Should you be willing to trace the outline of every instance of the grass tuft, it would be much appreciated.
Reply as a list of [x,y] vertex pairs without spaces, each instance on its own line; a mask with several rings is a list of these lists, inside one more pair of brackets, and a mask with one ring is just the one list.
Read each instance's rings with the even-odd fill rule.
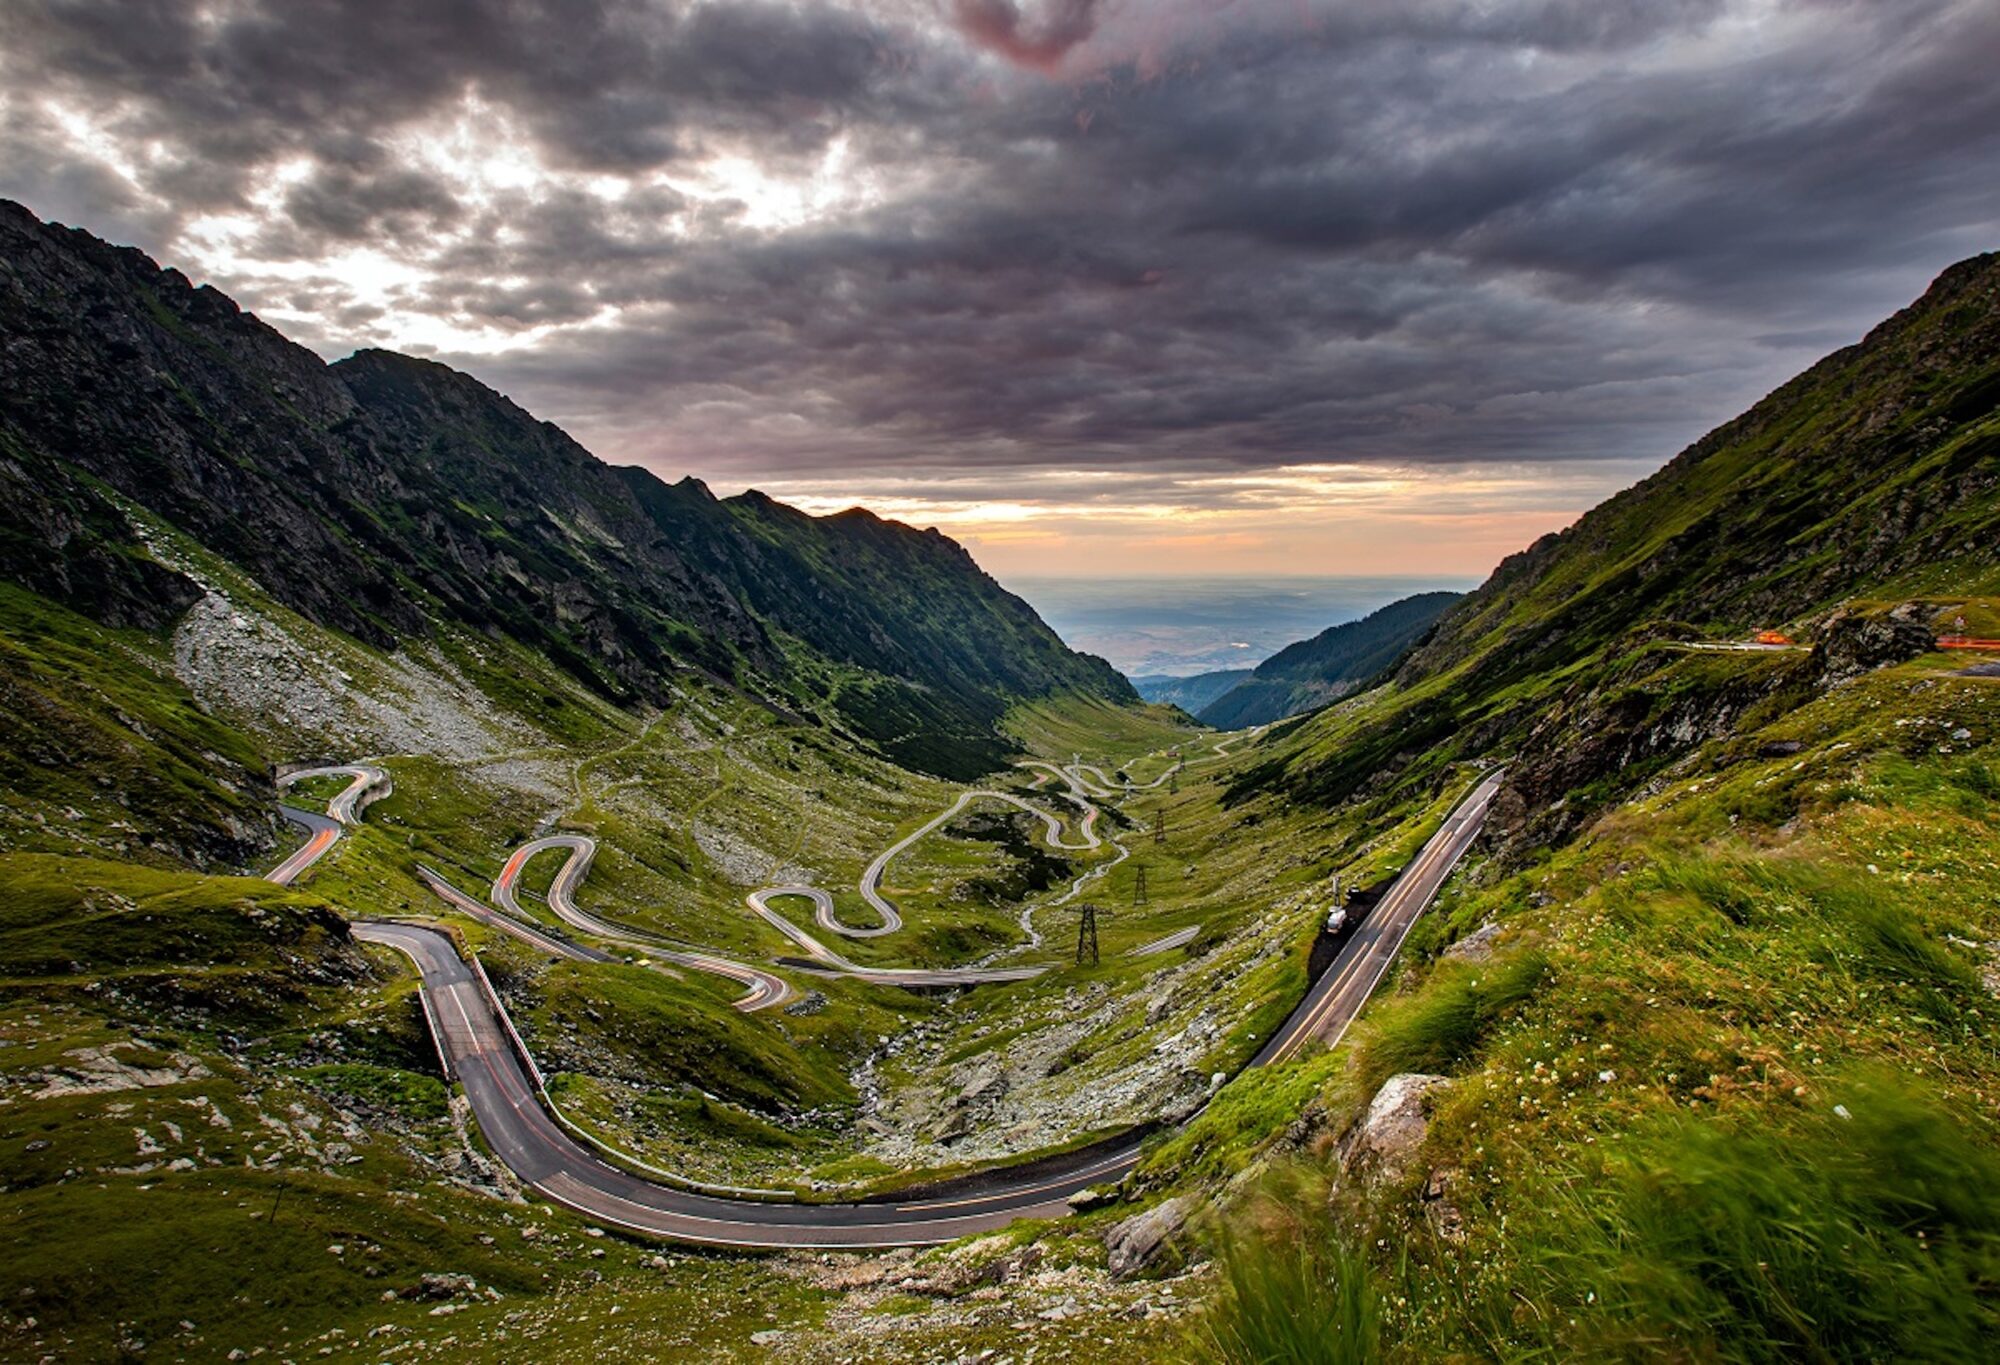
[[1324,1192],[1295,1176],[1260,1194],[1247,1225],[1226,1233],[1217,1258],[1221,1273],[1221,1291],[1192,1333],[1187,1355],[1203,1365],[1349,1365],[1381,1359],[1381,1314],[1376,1292],[1363,1258],[1341,1236],[1328,1213]]
[[1691,1357],[1727,1360],[1970,1360],[1989,1357],[2000,1318],[2000,1153],[1894,1080],[1877,1077],[1845,1088],[1839,1109],[1829,1106],[1790,1125],[1717,1124],[1678,1116],[1644,1130],[1623,1156],[1570,1182],[1566,1233],[1543,1240],[1543,1270],[1570,1287],[1590,1286],[1585,1303],[1567,1305],[1586,1325],[1586,1337],[1567,1342],[1587,1354],[1645,1352],[1672,1342]]
[[1363,1048],[1361,1066],[1371,1089],[1393,1075],[1406,1072],[1449,1072],[1469,1059],[1482,1041],[1508,1012],[1532,996],[1550,972],[1547,956],[1531,949],[1479,965],[1443,963],[1418,993],[1379,1010],[1374,1029]]

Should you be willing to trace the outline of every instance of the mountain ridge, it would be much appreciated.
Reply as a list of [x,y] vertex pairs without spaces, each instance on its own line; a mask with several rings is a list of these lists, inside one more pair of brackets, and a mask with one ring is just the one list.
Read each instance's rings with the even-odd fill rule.
[[[621,706],[656,701],[674,670],[693,667],[848,730],[890,756],[942,775],[968,777],[1001,764],[1009,750],[997,722],[1011,703],[1072,690],[1122,703],[1137,696],[1103,661],[1068,651],[1026,603],[1003,591],[949,538],[873,517],[778,515],[776,502],[678,494],[647,471],[612,466],[489,387],[440,363],[367,348],[328,366],[208,285],[10,202],[0,205],[0,328],[13,342],[0,357],[0,573],[110,624],[161,629],[199,598],[197,588],[147,556],[116,503],[122,497],[152,510],[239,566],[308,618],[385,649],[447,620],[521,640]],[[890,560],[904,572],[894,606],[858,596],[845,564]]]
[[[1985,253],[1947,268],[1918,300],[1697,441],[1652,475],[1502,562],[1486,582],[1441,617],[1427,640],[1406,656],[1384,688],[1285,730],[1233,788],[1236,800],[1269,793],[1331,805],[1427,782],[1453,759],[1513,748],[1517,760],[1496,808],[1523,848],[1581,827],[1597,809],[1786,690],[1809,695],[1860,626],[1839,623],[1897,607],[1915,629],[1957,600],[1992,590],[2000,538],[2000,254]],[[1775,664],[1770,678],[1704,677],[1675,644],[1744,637],[1760,628],[1787,628],[1823,652],[1794,671]],[[1882,599],[1875,609],[1847,605],[1869,595]],[[1562,753],[1594,755],[1581,769]]]
[[1245,668],[1213,671],[1183,676],[1159,674],[1134,676],[1129,679],[1140,694],[1146,701],[1178,705],[1193,715],[1251,676],[1253,670]]

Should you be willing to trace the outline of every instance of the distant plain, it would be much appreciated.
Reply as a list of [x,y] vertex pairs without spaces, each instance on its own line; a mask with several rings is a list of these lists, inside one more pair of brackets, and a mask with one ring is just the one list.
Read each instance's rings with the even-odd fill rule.
[[1213,670],[1251,668],[1285,646],[1413,593],[1437,590],[1469,591],[1476,583],[1464,578],[1404,576],[1216,576],[1119,578],[1009,577],[1004,585],[1025,598],[1071,647],[1104,657],[1128,677],[1187,676]]

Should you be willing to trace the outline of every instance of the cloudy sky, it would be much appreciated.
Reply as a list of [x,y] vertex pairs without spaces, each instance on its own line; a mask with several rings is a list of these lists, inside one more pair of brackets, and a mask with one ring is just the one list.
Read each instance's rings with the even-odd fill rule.
[[368,344],[433,355],[473,372],[608,457],[831,510],[858,502],[959,535],[997,573],[1483,573],[1496,559],[1656,466],[1687,441],[1910,298],[1946,263],[2000,243],[2000,4],[1979,0],[883,0],[840,4],[639,0],[9,0],[0,7],[0,194],[180,265],[331,359]]

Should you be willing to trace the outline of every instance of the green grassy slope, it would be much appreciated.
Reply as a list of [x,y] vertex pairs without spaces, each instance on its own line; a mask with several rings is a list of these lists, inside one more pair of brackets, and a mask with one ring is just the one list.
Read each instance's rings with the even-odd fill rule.
[[[1256,1322],[1264,1276],[1298,1286],[1300,1320],[1347,1325],[1324,1359],[1366,1359],[1362,1336],[1411,1358],[1978,1359],[2000,1342],[2000,1061],[1988,1025],[2000,993],[1999,690],[1930,640],[1963,616],[1972,634],[1993,635],[2000,607],[2000,257],[1981,257],[1947,271],[1924,299],[1693,447],[1655,476],[1506,563],[1381,688],[1266,734],[1228,794],[1237,811],[1272,819],[1319,807],[1346,821],[1383,819],[1448,791],[1473,756],[1511,764],[1480,858],[1451,882],[1347,1048],[1229,1086],[1197,1124],[1153,1154],[1152,1179],[1204,1169],[1212,1181],[1263,1162],[1304,1185],[1237,1205],[1214,1329],[1201,1337],[1213,1359],[1302,1344]],[[1354,1156],[1355,1135],[1378,1086],[1405,1072],[1440,1076],[1420,1143],[1391,1169]],[[1761,654],[1701,649],[1777,627],[1814,647]],[[1470,956],[1442,951],[1484,927]]]
[[[1033,1237],[1049,1250],[1053,1291],[1087,1297],[1104,1230],[1154,1193],[1230,1194],[1291,1163],[1333,1222],[1246,1216],[1214,1323],[1257,1311],[1262,1242],[1297,1253],[1274,1284],[1338,1329],[1420,1356],[1985,1357],[1995,1337],[2000,1065],[1990,1040],[2000,938],[2000,692],[1912,639],[1956,614],[1994,636],[1995,264],[1954,270],[1928,300],[1565,534],[1505,567],[1390,684],[1214,757],[1216,737],[1173,708],[1124,705],[1102,690],[1003,684],[1005,748],[1151,779],[1184,754],[1179,781],[1111,805],[1099,826],[1130,849],[1050,855],[1031,823],[982,808],[915,844],[886,879],[910,921],[901,936],[839,945],[862,961],[960,963],[988,953],[1055,967],[1041,979],[936,998],[797,973],[811,1008],[741,1017],[725,983],[633,962],[569,965],[462,921],[573,1115],[643,1157],[717,1180],[884,1189],[1196,1110],[1297,1000],[1330,888],[1392,876],[1494,757],[1512,762],[1483,856],[1452,881],[1348,1047],[1228,1082],[1190,1125],[1157,1135],[1126,1201]],[[151,519],[145,542],[104,552],[192,567],[254,634],[275,629],[354,694],[425,715],[440,747],[380,756],[397,787],[296,891],[182,870],[200,856],[249,867],[271,839],[266,763],[341,745],[348,720],[299,722],[233,697],[198,704],[157,621],[106,627],[21,588],[3,587],[0,908],[0,1280],[30,1291],[7,1304],[7,1350],[100,1358],[135,1348],[381,1356],[377,1326],[411,1358],[742,1353],[773,1322],[808,1335],[839,1298],[806,1285],[803,1265],[652,1254],[505,1195],[432,1072],[408,963],[349,942],[340,915],[444,913],[414,874],[420,860],[481,893],[512,846],[546,828],[592,833],[602,850],[580,899],[604,916],[762,963],[791,949],[742,904],[748,888],[796,878],[832,889],[844,918],[869,921],[851,887],[872,855],[949,804],[959,786],[889,763],[842,720],[816,725],[699,669],[674,668],[652,707],[620,707],[521,641],[451,627],[392,655],[291,611]],[[1384,1078],[1414,1069],[1448,1078],[1413,1164],[1387,1178],[1344,1169],[1343,1140]],[[916,548],[860,519],[804,531],[749,501],[721,506],[743,534],[794,544],[813,574],[853,587]],[[914,1355],[1020,1349],[1014,1311],[966,1281],[876,1306],[930,1322]],[[747,618],[806,691],[879,690],[885,667],[815,642],[772,592]],[[1047,1318],[1049,1351],[1121,1350],[1172,1359],[1194,1350],[1105,1293],[1105,1311]],[[939,676],[980,666],[935,596],[895,607]],[[1067,878],[1100,868],[1101,961],[1073,961],[1074,909],[1046,904]],[[1707,653],[1684,646],[1780,623],[1816,641],[1815,653]],[[554,517],[577,566],[624,554],[574,502]],[[483,1287],[433,1318],[424,1272],[471,1273]],[[525,436],[492,412],[459,432],[481,450]],[[530,864],[525,911],[542,921],[557,854]],[[1445,947],[1490,921],[1495,956],[1459,961]],[[1192,926],[1187,946],[1142,958],[1133,948]],[[865,1358],[878,1338],[857,1330],[827,1350]],[[584,613],[564,624],[579,640],[617,625]],[[918,744],[933,720],[889,697]],[[484,401],[446,380],[425,401]],[[1023,772],[980,780],[1027,793]]]
[[594,1241],[555,1209],[512,1201],[455,1132],[407,979],[389,956],[363,955],[318,896],[253,882],[43,855],[6,855],[0,873],[10,891],[0,941],[0,1280],[9,1286],[0,1354],[23,1359],[222,1359],[231,1353],[320,1358],[519,1359],[523,1338],[556,1355],[750,1350],[749,1335],[779,1320],[810,1321],[823,1311],[818,1294],[745,1261],[699,1258],[652,1265],[650,1247]]
[[[1462,879],[1410,946],[1397,993],[1374,1008],[1352,1057],[1327,1059],[1300,1099],[1325,1106],[1316,1170],[1341,1164],[1333,1141],[1389,1074],[1413,1071],[1449,1076],[1423,1146],[1399,1176],[1343,1181],[1335,1199],[1342,1226],[1291,1235],[1373,1248],[1362,1271],[1395,1339],[1413,1356],[1585,1357],[1672,1354],[1704,1359],[1983,1359],[2000,1337],[2000,1057],[1988,1023],[2000,1005],[2000,685],[1956,673],[1961,660],[1935,656],[1882,672],[1808,704],[1754,734],[1761,745],[1800,744],[1774,757],[1720,743],[1539,866]],[[1444,944],[1485,922],[1500,926],[1491,961],[1430,960]]]
[[238,863],[270,843],[276,828],[266,755],[257,743],[205,712],[173,676],[171,656],[160,640],[145,630],[107,628],[12,584],[0,583],[0,847],[70,852],[91,848],[140,860]]
[[[1652,641],[1735,637],[1763,627],[1787,627],[1808,641],[1825,635],[1830,612],[1852,598],[1926,599],[1922,621],[1949,620],[1967,599],[2000,587],[2000,257],[1983,255],[1946,271],[1923,299],[1690,448],[1655,475],[1501,565],[1490,581],[1450,612],[1381,693],[1331,710],[1264,748],[1267,761],[1246,776],[1237,794],[1274,793],[1322,803],[1338,802],[1406,777],[1419,783],[1432,760],[1522,746],[1554,697],[1658,685],[1637,677],[1630,661]],[[1553,804],[1566,790],[1553,787],[1522,794],[1529,805]],[[1700,668],[1692,664],[1670,677],[1678,687]]]

